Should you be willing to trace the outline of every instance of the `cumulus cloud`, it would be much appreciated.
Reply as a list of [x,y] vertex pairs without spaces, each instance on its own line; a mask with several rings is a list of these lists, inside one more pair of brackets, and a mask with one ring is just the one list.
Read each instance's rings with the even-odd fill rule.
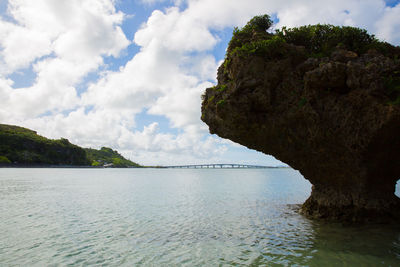
[[[322,23],[355,26],[365,28],[379,37],[395,44],[400,44],[399,27],[400,5],[388,7],[383,0],[296,1],[252,0],[243,1],[221,0],[192,0],[182,1],[140,0],[145,4],[163,3],[171,6],[162,10],[155,10],[136,32],[133,40],[129,42],[121,28],[124,18],[128,15],[116,10],[114,0],[37,0],[33,1],[8,0],[8,16],[13,19],[0,19],[0,121],[22,125],[38,130],[42,134],[53,138],[66,137],[78,144],[91,147],[110,146],[123,152],[126,156],[145,164],[163,164],[220,161],[227,157],[225,153],[234,145],[214,136],[207,135],[207,126],[200,121],[200,97],[204,90],[215,82],[216,72],[223,56],[215,54],[213,50],[221,41],[221,32],[234,26],[243,26],[252,16],[265,13],[274,15],[279,21],[275,27]],[[104,57],[117,57],[133,42],[141,49],[117,70],[111,71],[104,64]],[[36,76],[32,86],[25,88],[15,88],[10,74],[30,67]],[[151,122],[145,125],[137,125],[137,116],[145,111],[149,114],[165,116],[174,131],[162,130],[157,122]],[[91,73],[95,73],[98,79],[90,82],[79,95],[76,87]]]
[[400,15],[400,3],[396,4],[398,5],[391,8],[387,7],[386,6],[384,15],[377,21],[375,25],[378,30],[377,32],[377,36],[382,39],[388,42],[390,42],[399,45],[400,43],[400,19],[399,21]]
[[164,2],[167,0],[140,0],[141,3],[149,5],[152,4],[160,2]]
[[32,65],[37,77],[31,87],[14,90],[4,87],[9,97],[8,101],[3,102],[2,108],[12,110],[7,119],[11,119],[10,115],[15,117],[14,119],[36,116],[48,111],[60,111],[77,107],[79,103],[75,87],[87,74],[98,69],[103,63],[103,56],[117,56],[129,43],[120,27],[123,19],[123,14],[116,11],[111,0],[60,1],[40,0],[33,1],[9,0],[8,13],[13,18],[12,22],[1,20],[0,29],[0,79],[5,79],[9,74]]

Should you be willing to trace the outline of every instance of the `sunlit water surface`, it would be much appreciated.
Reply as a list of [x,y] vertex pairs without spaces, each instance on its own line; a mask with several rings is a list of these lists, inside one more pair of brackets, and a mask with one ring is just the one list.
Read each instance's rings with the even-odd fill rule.
[[96,265],[125,266],[141,265],[148,266],[317,266],[400,266],[400,229],[393,226],[376,225],[359,227],[313,222],[298,214],[296,204],[304,202],[310,193],[311,185],[296,171],[289,169],[128,169],[0,169],[0,266]]

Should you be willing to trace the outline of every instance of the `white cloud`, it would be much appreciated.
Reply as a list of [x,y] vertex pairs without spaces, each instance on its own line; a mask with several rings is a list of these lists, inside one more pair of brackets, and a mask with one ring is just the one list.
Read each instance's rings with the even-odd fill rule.
[[215,45],[217,41],[207,27],[207,25],[198,20],[179,11],[179,8],[174,7],[167,9],[166,13],[157,10],[153,12],[147,22],[135,35],[135,43],[143,47],[148,47],[152,45],[163,47],[169,50],[179,52],[202,51],[211,49]]
[[[12,21],[0,20],[0,121],[23,125],[38,130],[41,134],[55,138],[63,136],[80,145],[93,147],[110,146],[139,162],[149,164],[187,163],[221,161],[221,157],[230,158],[224,153],[230,148],[235,147],[231,143],[212,136],[207,136],[207,126],[200,121],[200,97],[204,90],[215,82],[216,71],[221,59],[214,56],[213,50],[220,40],[219,32],[227,27],[242,26],[253,16],[266,13],[275,15],[279,20],[277,27],[321,23],[328,23],[361,27],[394,44],[400,44],[399,28],[400,6],[386,7],[383,0],[296,1],[252,0],[243,1],[221,0],[188,0],[184,9],[183,1],[169,1],[164,3],[175,3],[175,7],[154,11],[136,33],[133,41],[141,50],[117,71],[99,70],[106,56],[116,57],[130,44],[120,26],[126,16],[114,8],[115,0],[37,0],[33,1],[9,0],[9,11]],[[165,116],[176,131],[172,132],[161,130],[158,123],[154,122],[144,126],[135,124],[137,117],[144,109],[149,114]],[[33,86],[15,89],[10,74],[31,66],[36,76]],[[92,71],[101,77],[96,81],[91,81],[86,91],[78,95],[75,87]],[[153,4],[162,0],[141,0],[146,4]]]
[[79,103],[75,87],[87,74],[98,69],[103,63],[103,56],[117,56],[129,43],[119,25],[122,23],[123,14],[115,10],[111,0],[96,1],[92,0],[79,1],[75,0],[68,1],[38,0],[32,1],[10,0],[8,11],[14,22],[1,21],[0,33],[1,37],[0,44],[0,79],[4,79],[10,74],[22,68],[26,68],[32,64],[36,77],[33,85],[27,88],[20,88],[16,90],[8,90],[9,101],[3,102],[1,108],[14,111],[1,119],[9,119],[29,118],[50,111],[59,111],[76,108]]
[[389,7],[385,8],[385,12],[383,17],[379,19],[376,23],[376,28],[378,29],[377,34],[378,37],[388,42],[400,45],[400,9],[400,3],[396,6],[390,9]]
[[142,3],[148,5],[152,5],[156,3],[161,3],[166,1],[168,0],[138,0]]
[[[0,21],[0,31],[1,39],[0,44],[3,49],[2,49],[0,65],[0,74],[9,74],[20,68],[28,67],[31,62],[37,58],[51,53],[51,41],[46,34],[40,32],[36,32],[24,27],[18,26],[12,23]],[[29,45],[29,49],[25,48],[28,43]]]
[[172,122],[172,126],[178,128],[184,128],[188,126],[195,125],[197,126],[199,130],[205,131],[204,124],[200,123],[200,119],[201,113],[200,114],[201,105],[200,100],[205,88],[213,86],[211,83],[202,83],[193,88],[193,86],[173,88],[169,93],[157,99],[157,100],[152,106],[149,111],[150,114],[163,115],[167,116],[170,120]]

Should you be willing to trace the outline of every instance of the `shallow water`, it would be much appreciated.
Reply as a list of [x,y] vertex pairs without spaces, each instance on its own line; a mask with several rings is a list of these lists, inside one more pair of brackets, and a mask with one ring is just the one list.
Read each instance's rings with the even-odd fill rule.
[[78,169],[0,169],[0,266],[96,265],[125,266],[139,265],[152,266],[298,266],[400,266],[400,227],[379,225],[352,227],[310,221],[297,213],[298,204],[304,202],[310,193],[310,184],[296,171],[288,169]]

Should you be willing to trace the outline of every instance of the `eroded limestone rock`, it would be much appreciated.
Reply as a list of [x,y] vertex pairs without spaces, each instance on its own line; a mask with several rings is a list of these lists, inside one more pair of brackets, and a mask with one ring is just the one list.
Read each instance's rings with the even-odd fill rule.
[[[210,132],[248,147],[273,156],[300,171],[303,176],[313,184],[311,196],[303,205],[302,212],[311,217],[351,221],[399,218],[400,208],[400,200],[394,194],[396,181],[400,178],[400,110],[398,89],[400,85],[400,71],[399,48],[390,46],[392,52],[385,55],[375,50],[360,54],[339,46],[329,55],[320,58],[312,57],[306,48],[289,43],[283,43],[280,48],[285,52],[275,56],[250,51],[246,54],[233,53],[234,48],[230,47],[225,61],[218,70],[218,85],[207,89],[203,97],[202,110],[202,120],[209,125]],[[271,38],[270,33],[253,34],[253,38],[242,42],[254,42],[254,38]]]

